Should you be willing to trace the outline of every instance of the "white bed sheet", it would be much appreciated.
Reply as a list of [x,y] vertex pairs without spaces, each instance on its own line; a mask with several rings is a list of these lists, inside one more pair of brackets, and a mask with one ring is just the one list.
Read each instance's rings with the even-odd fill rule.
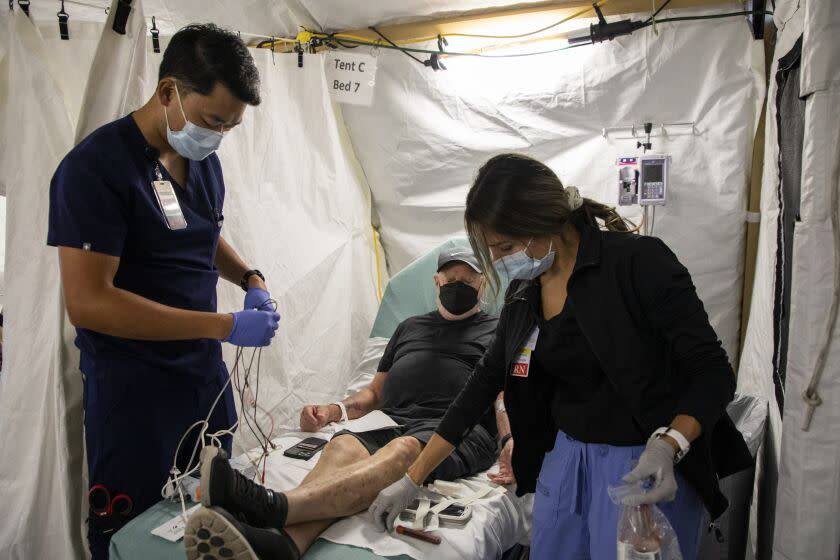
[[[441,528],[434,531],[443,538],[441,545],[434,545],[413,539],[399,537],[377,531],[364,512],[339,521],[322,534],[322,538],[338,543],[366,548],[381,556],[393,556],[404,554],[417,559],[434,558],[442,560],[472,558],[500,558],[504,552],[518,542],[526,544],[529,540],[531,511],[533,494],[519,498],[509,489],[501,494],[494,493],[472,504],[473,514],[469,523],[463,529]],[[283,491],[297,487],[320,458],[320,453],[307,462],[282,456],[284,451],[305,437],[312,437],[311,433],[291,432],[273,440],[277,447],[268,458],[265,473],[265,483],[268,487]],[[488,480],[485,472],[461,481],[476,490],[482,486],[497,486]],[[330,425],[317,434],[329,440],[334,433],[343,427]],[[259,456],[258,450],[251,453],[254,458]]]
[[[473,504],[473,516],[464,528],[441,528],[434,531],[443,538],[441,545],[434,545],[414,539],[395,536],[377,531],[364,512],[338,521],[321,536],[329,541],[368,549],[381,556],[393,556],[404,554],[417,559],[435,558],[440,560],[473,558],[480,559],[500,558],[504,552],[519,542],[527,545],[530,540],[531,518],[533,494],[517,497],[511,487],[502,493],[493,493]],[[284,451],[312,433],[289,431],[272,440],[276,447],[269,456],[265,468],[265,485],[284,492],[298,486],[320,457],[320,452],[307,462],[282,456]],[[359,389],[371,379],[388,340],[383,338],[370,339],[348,393]],[[322,429],[318,435],[328,440],[338,431],[344,429],[360,431],[395,425],[386,415],[376,411],[348,425],[331,424]],[[488,480],[485,472],[461,481],[475,489],[484,486],[497,486]],[[256,459],[261,453],[258,448],[248,454]],[[494,472],[499,466],[495,465],[486,472]]]

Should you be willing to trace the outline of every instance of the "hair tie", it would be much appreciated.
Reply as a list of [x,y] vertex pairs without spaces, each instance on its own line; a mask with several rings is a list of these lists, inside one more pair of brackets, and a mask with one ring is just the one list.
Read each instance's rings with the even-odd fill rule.
[[583,204],[583,200],[577,187],[570,186],[565,188],[568,198],[568,202],[570,210],[574,211],[580,208]]

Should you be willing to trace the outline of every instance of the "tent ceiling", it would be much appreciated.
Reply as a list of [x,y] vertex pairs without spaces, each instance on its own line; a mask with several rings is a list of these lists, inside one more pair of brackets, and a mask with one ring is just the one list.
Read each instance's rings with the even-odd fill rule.
[[369,2],[349,3],[344,0],[318,0],[306,3],[311,15],[325,31],[334,31],[367,27],[371,25],[396,24],[451,17],[473,12],[484,12],[513,7],[544,6],[548,5],[557,6],[568,4],[579,4],[579,1],[547,1],[537,2],[533,1],[491,0],[403,0],[399,2]]
[[[134,0],[135,6],[142,1],[143,10],[147,18],[155,16],[158,28],[166,35],[190,23],[209,21],[246,33],[266,35],[295,36],[300,26],[328,31],[363,29],[371,25],[391,25],[477,15],[511,9],[582,7],[591,5],[590,0],[418,0],[349,2],[345,0],[237,0],[234,10],[228,0]],[[110,0],[66,0],[65,8],[72,21],[105,21]],[[605,14],[643,12],[651,8],[650,0],[608,0],[604,6]],[[56,2],[31,2],[30,12],[35,20],[45,22],[56,22]],[[725,0],[672,0],[668,9],[692,6],[718,4]],[[659,6],[663,0],[655,0]]]
[[[315,0],[306,2],[306,8],[311,16],[323,31],[341,31],[351,29],[363,29],[371,25],[392,25],[423,21],[457,18],[474,17],[501,11],[545,10],[563,8],[577,8],[590,7],[593,0],[538,0],[522,1],[500,0],[404,0],[400,2],[371,1],[354,5],[343,0]],[[643,12],[652,8],[650,0],[607,0],[602,7],[604,14],[632,13]],[[720,4],[732,0],[673,0],[668,4],[668,9]],[[655,6],[660,6],[664,0],[654,0]]]

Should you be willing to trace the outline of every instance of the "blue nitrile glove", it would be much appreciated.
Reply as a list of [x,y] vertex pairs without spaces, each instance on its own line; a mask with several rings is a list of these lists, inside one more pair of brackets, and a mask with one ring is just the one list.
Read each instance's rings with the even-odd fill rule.
[[674,499],[678,488],[674,472],[674,461],[675,451],[673,447],[662,439],[651,439],[639,459],[637,466],[622,479],[628,484],[634,484],[651,481],[651,488],[626,496],[621,500],[624,505],[654,504],[665,501],[670,501]]
[[257,347],[268,346],[278,327],[280,315],[272,311],[262,311],[254,309],[233,312],[234,324],[230,334],[222,341],[243,347]]
[[368,511],[376,528],[381,531],[393,531],[395,522],[400,513],[410,505],[420,492],[420,487],[406,473],[402,478],[381,491],[370,506]]
[[270,301],[271,297],[268,291],[261,288],[249,288],[245,296],[243,309],[258,309],[262,311],[274,311],[275,307],[274,302]]

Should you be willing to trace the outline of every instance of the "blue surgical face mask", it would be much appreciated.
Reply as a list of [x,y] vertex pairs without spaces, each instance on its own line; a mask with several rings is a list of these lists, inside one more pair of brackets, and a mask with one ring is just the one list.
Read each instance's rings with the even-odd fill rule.
[[555,251],[553,251],[553,242],[551,242],[547,253],[543,258],[539,259],[533,258],[527,255],[526,251],[533,240],[533,237],[528,243],[524,249],[510,255],[504,256],[493,262],[497,272],[501,276],[505,276],[510,280],[518,279],[523,280],[534,280],[549,269],[553,264],[555,256]]
[[221,132],[197,126],[188,120],[184,112],[177,86],[175,84],[175,90],[178,97],[179,106],[185,121],[185,127],[179,131],[173,131],[169,126],[167,110],[164,106],[167,129],[167,139],[170,145],[180,155],[190,160],[201,161],[217,150],[221,143],[223,136]]

